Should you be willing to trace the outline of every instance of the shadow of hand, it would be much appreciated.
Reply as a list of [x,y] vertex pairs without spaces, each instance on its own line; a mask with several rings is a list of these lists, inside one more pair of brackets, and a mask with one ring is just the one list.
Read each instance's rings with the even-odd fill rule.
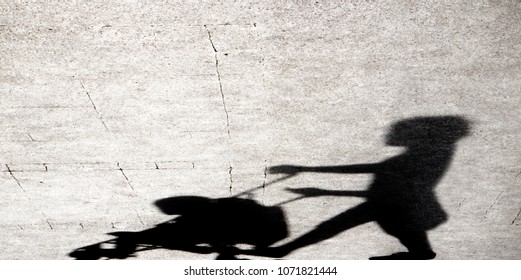
[[321,196],[330,194],[329,193],[329,191],[317,188],[286,188],[286,190],[293,193],[300,194],[307,197]]
[[294,174],[298,173],[302,171],[302,167],[298,166],[290,165],[277,165],[279,166],[274,166],[269,168],[269,170],[268,170],[270,174]]

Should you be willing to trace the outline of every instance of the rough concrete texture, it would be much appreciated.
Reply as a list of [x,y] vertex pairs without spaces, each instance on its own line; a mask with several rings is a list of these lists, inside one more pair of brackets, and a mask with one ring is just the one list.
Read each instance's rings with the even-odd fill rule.
[[[521,135],[521,1],[500,1],[170,1],[35,1],[1,0],[0,5],[0,187],[0,259],[70,259],[68,254],[77,248],[109,239],[108,231],[142,231],[171,218],[152,205],[157,199],[185,195],[228,197],[261,185],[248,197],[268,206],[299,196],[286,188],[316,187],[332,190],[365,190],[371,182],[372,174],[303,173],[267,186],[269,182],[285,175],[268,173],[270,167],[281,164],[332,165],[380,162],[403,151],[385,144],[384,138],[393,122],[416,116],[462,115],[472,122],[471,134],[458,142],[451,166],[435,189],[438,201],[448,215],[448,220],[428,233],[438,259],[521,259],[521,147],[518,142]],[[361,259],[405,250],[398,240],[382,231],[376,223],[368,223],[288,254],[287,259]],[[278,244],[292,240],[326,220],[364,201],[356,197],[312,197],[283,204],[290,235]],[[138,259],[214,259],[217,253],[201,254],[177,250],[158,249],[136,253]]]

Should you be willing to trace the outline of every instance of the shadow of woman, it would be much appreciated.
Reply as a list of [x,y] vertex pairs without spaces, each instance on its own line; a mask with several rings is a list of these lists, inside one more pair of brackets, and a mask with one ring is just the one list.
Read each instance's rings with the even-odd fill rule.
[[270,173],[296,174],[302,172],[322,172],[347,174],[360,173],[374,173],[374,180],[366,191],[331,191],[313,188],[290,189],[306,197],[321,196],[352,196],[365,197],[367,201],[320,224],[307,233],[283,245],[277,247],[261,248],[248,253],[273,257],[282,257],[297,249],[328,239],[346,230],[368,222],[375,221],[387,233],[397,238],[409,251],[370,259],[433,259],[436,255],[432,249],[426,233],[447,220],[447,215],[437,200],[433,189],[447,171],[455,150],[456,141],[468,134],[470,124],[465,118],[458,116],[440,116],[438,117],[420,117],[402,120],[394,124],[387,136],[386,144],[393,146],[402,146],[406,148],[404,152],[379,163],[335,166],[317,166],[311,167],[287,165],[275,166],[270,169]]
[[214,199],[197,196],[179,196],[159,200],[154,203],[163,213],[170,215],[178,215],[174,219],[139,232],[115,232],[110,234],[117,238],[76,249],[68,255],[76,259],[98,259],[102,258],[115,259],[123,259],[135,256],[136,252],[155,249],[161,249],[178,250],[201,254],[218,253],[217,259],[236,259],[236,245],[241,244],[250,245],[257,249],[265,248],[287,237],[288,233],[284,213],[280,207],[267,207],[259,204],[254,200],[235,197]]

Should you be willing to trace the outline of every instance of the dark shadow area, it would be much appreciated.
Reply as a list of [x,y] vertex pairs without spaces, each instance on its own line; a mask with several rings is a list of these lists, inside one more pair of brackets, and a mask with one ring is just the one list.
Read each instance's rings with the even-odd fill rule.
[[268,207],[259,204],[253,200],[234,197],[217,199],[195,196],[181,196],[162,199],[154,203],[164,213],[170,215],[178,215],[174,219],[139,232],[115,232],[110,234],[116,236],[116,238],[77,249],[68,255],[76,259],[99,259],[103,258],[116,259],[123,259],[134,256],[136,252],[155,249],[163,249],[178,250],[202,254],[218,253],[217,259],[236,259],[235,254],[238,250],[234,247],[239,244],[245,244],[261,250],[287,237],[288,233],[284,214],[281,208],[276,206]]
[[436,255],[431,246],[427,236],[427,232],[446,221],[448,217],[435,196],[434,189],[447,170],[456,149],[456,142],[469,133],[470,123],[461,116],[442,116],[438,117],[420,117],[402,120],[392,125],[386,139],[386,144],[392,146],[402,146],[406,148],[403,153],[378,163],[332,166],[304,166],[284,165],[272,167],[270,173],[295,174],[303,172],[320,172],[346,174],[365,173],[374,173],[374,180],[366,191],[330,191],[317,188],[289,189],[305,197],[328,196],[354,196],[367,198],[365,202],[321,223],[307,233],[281,246],[253,250],[246,253],[274,257],[282,257],[297,249],[328,239],[355,226],[374,221],[388,234],[397,238],[409,251],[386,256],[374,257],[370,259],[433,259]]
[[[184,196],[167,198],[156,201],[155,205],[168,215],[177,215],[174,219],[139,232],[120,232],[112,233],[116,238],[77,249],[69,255],[75,259],[128,258],[140,251],[162,248],[203,254],[218,253],[217,259],[235,259],[238,254],[272,257],[282,257],[298,249],[323,241],[352,228],[368,222],[375,222],[388,234],[397,238],[408,251],[370,259],[433,259],[436,255],[428,239],[427,232],[445,222],[449,218],[436,198],[434,189],[448,169],[456,149],[457,141],[469,134],[470,122],[459,116],[437,116],[405,119],[393,124],[386,137],[386,145],[405,147],[402,153],[377,163],[330,166],[305,166],[285,165],[275,166],[269,169],[270,173],[288,175],[233,197],[214,199],[196,196]],[[373,183],[364,191],[333,191],[317,188],[297,188],[288,190],[301,196],[270,207],[260,205],[255,200],[238,198],[246,193],[289,178],[303,172],[317,172],[347,174],[367,173],[374,174]],[[319,196],[351,196],[364,197],[366,201],[319,224],[308,232],[280,246],[269,247],[288,236],[287,226],[281,205],[303,198]],[[252,249],[237,248],[239,244],[251,245]]]

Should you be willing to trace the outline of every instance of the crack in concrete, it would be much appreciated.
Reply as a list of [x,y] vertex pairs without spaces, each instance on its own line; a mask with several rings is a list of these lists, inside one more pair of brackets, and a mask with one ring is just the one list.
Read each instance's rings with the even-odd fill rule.
[[223,107],[226,117],[226,124],[228,137],[231,137],[230,130],[229,114],[227,108],[225,100],[225,96],[223,90],[221,79],[221,76],[219,71],[218,62],[218,57],[215,53],[216,69],[218,79],[222,102]]
[[79,81],[89,100],[93,108],[97,115],[97,116],[105,128],[106,130],[110,132],[110,131],[103,119],[102,115],[101,115],[91,97],[89,92],[87,90],[84,85],[81,81]]
[[130,188],[134,191],[135,191],[135,190],[127,176],[123,170],[120,166],[119,162],[118,161],[117,166],[119,169],[119,170],[125,179]]
[[213,42],[213,41],[210,30],[208,29],[206,25],[204,25],[205,30],[207,31],[209,40],[212,47],[214,51],[215,63],[215,65],[217,77],[219,84],[219,88],[221,96],[223,108],[226,116],[226,124],[228,137],[231,137],[230,126],[229,117],[229,113],[226,104],[226,100],[223,89],[220,71],[219,72],[219,67],[218,52]]
[[[21,167],[19,167],[15,170],[11,169],[7,164],[1,163],[9,167],[0,172],[8,173],[12,172],[11,177],[15,173],[40,172],[45,172],[50,170],[57,172],[71,170],[62,166],[66,166],[77,169],[99,170],[108,171],[120,171],[120,167],[113,168],[113,165],[117,162],[54,162],[50,163],[34,162],[30,162],[28,163],[20,163]],[[144,161],[145,162],[136,161],[130,163],[142,164],[140,163],[153,164],[153,166],[144,168],[140,167],[130,167],[125,170],[138,170],[142,171],[149,170],[170,170],[189,169],[193,169],[196,167],[195,162],[160,161],[156,162]],[[186,166],[166,167],[162,166],[163,163],[181,163],[186,164]],[[215,167],[208,167],[202,169],[218,169]],[[36,168],[37,165],[43,166],[43,169]],[[51,165],[53,169],[49,169]],[[24,165],[28,165],[25,168]],[[106,165],[112,165],[109,167]]]
[[217,53],[218,52],[213,42],[212,36],[211,33],[208,28],[207,25],[203,25],[208,34],[208,37],[212,47],[215,53]]
[[6,167],[8,172],[11,176],[16,182],[19,188],[24,192],[25,192],[25,190],[21,185],[19,181],[14,175],[12,171],[8,165],[9,164],[5,164]]
[[92,106],[90,106],[9,106],[6,108],[13,109],[73,109],[88,108]]
[[233,178],[232,173],[233,168],[230,164],[229,171],[229,177],[230,183],[229,187],[230,195],[232,195],[233,182]]
[[262,186],[263,195],[265,193],[265,189],[267,177],[267,173],[268,167],[269,166],[265,165],[264,172],[264,178]]
[[45,142],[43,141],[37,141],[25,140],[22,139],[18,140],[0,140],[0,142],[7,143],[20,143],[35,142]]

